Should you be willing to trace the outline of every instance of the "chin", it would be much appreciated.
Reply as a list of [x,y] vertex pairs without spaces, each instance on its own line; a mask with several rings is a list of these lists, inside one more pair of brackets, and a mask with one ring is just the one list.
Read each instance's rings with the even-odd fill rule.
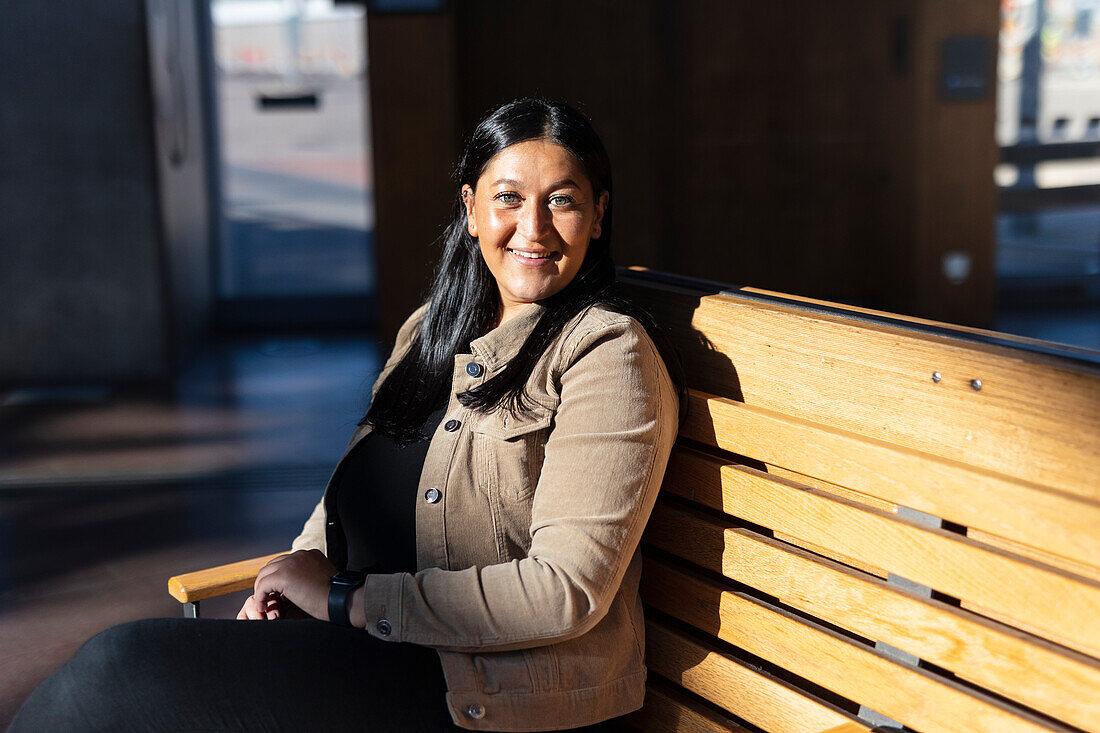
[[526,302],[537,302],[549,297],[552,293],[549,291],[532,291],[528,292],[514,293],[514,298],[519,301]]
[[532,302],[542,300],[551,296],[561,289],[545,285],[531,285],[521,286],[517,285],[509,289],[514,298],[525,301]]

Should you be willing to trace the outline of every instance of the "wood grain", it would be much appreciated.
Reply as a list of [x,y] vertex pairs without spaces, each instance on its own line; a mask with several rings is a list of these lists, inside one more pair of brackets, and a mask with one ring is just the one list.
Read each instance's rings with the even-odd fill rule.
[[853,720],[833,706],[809,695],[761,671],[751,669],[728,655],[709,649],[679,633],[653,621],[646,621],[647,652],[646,663],[650,671],[660,675],[749,722],[773,733],[817,733]]
[[[962,730],[978,733],[1017,733],[1069,729],[1047,724],[1023,710],[1014,709],[994,699],[922,669],[901,664],[864,645],[853,642],[832,631],[740,593],[729,592],[658,561],[648,562],[641,592],[645,602],[757,656],[774,663],[807,680],[926,733],[955,733]],[[733,713],[748,719],[736,708]]]
[[644,707],[627,717],[625,723],[630,729],[650,733],[750,733],[748,729],[689,698],[686,693],[679,691],[655,677],[647,683]]
[[856,723],[847,723],[836,727],[827,730],[821,733],[859,733],[865,730],[865,728]]
[[258,573],[270,560],[287,553],[283,552],[174,576],[168,579],[169,594],[182,603],[199,601],[204,599],[244,590],[253,586]]
[[[903,328],[723,295],[696,296],[648,286],[631,291],[672,335],[683,354],[690,386],[761,408],[981,469],[1091,499],[1100,499],[1100,484],[1094,468],[1100,458],[1100,371],[1076,361],[958,339],[913,328]],[[970,387],[973,378],[983,381],[980,392]],[[943,375],[939,384],[932,380],[933,371]]]
[[971,467],[875,439],[708,394],[692,392],[688,417],[680,435],[738,454],[826,480],[881,499],[913,508],[1084,564],[1100,565],[1100,501],[1051,489],[1002,474]]
[[835,483],[816,477],[806,475],[778,465],[767,464],[766,472],[770,474],[780,476],[810,487],[845,498],[851,501],[887,511],[895,514],[898,508],[896,503],[886,501],[870,495],[861,493]]
[[[800,484],[821,490],[826,493],[842,497],[850,501],[893,513],[897,513],[897,505],[842,487],[837,484],[803,474],[772,464],[765,464],[767,473],[789,479]],[[862,562],[858,559],[842,555],[792,536],[776,533],[776,538],[838,561],[879,577],[886,578],[888,572]]]
[[797,537],[961,599],[965,599],[1062,639],[1074,639],[1073,646],[1100,658],[1100,583],[985,545],[952,532],[920,526],[887,513],[861,506],[750,468],[730,463],[690,449],[676,448],[666,473],[663,489],[753,523]]
[[715,519],[686,509],[659,503],[646,530],[646,542],[702,567],[749,586],[813,616],[870,639],[882,641],[946,669],[967,680],[1088,731],[1100,733],[1100,662],[938,601],[917,597],[877,579],[744,529],[732,528]]
[[989,533],[974,527],[968,527],[965,532],[969,538],[987,545],[1003,549],[1009,552],[1027,557],[1042,563],[1062,568],[1070,572],[1100,582],[1100,567],[1076,561],[1049,553],[1042,550]]

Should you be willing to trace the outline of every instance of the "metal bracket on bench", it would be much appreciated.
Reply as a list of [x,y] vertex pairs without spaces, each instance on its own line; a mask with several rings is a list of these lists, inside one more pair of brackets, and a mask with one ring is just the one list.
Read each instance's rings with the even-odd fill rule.
[[[902,724],[866,706],[861,706],[858,715],[860,719],[875,726],[874,730],[881,730],[885,731],[902,730]],[[943,526],[943,520],[939,517],[898,504],[897,511],[898,517],[926,527],[939,528]],[[919,657],[878,640],[875,640],[875,648],[885,656],[899,663],[917,667],[920,661]],[[914,594],[928,598],[932,598],[932,589],[891,572],[887,578],[887,583]]]
[[193,602],[187,602],[183,603],[184,618],[200,618],[200,601],[195,601]]

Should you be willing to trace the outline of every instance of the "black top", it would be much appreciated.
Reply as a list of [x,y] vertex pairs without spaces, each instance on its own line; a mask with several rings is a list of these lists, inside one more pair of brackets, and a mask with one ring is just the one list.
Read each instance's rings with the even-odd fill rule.
[[[376,573],[417,572],[415,510],[421,473],[430,441],[424,440],[401,447],[385,435],[372,434],[360,442],[346,459],[326,502],[327,515],[336,522],[329,527],[326,538],[329,558],[338,568]],[[446,407],[441,407],[428,416],[423,432],[431,436],[442,418]]]

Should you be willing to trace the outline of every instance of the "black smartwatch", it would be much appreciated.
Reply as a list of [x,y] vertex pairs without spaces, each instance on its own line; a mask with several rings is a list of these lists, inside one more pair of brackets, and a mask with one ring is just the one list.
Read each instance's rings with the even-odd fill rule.
[[328,599],[328,610],[329,622],[348,627],[352,626],[349,616],[348,608],[352,592],[364,584],[365,580],[365,573],[356,571],[344,571],[330,577],[330,591]]

